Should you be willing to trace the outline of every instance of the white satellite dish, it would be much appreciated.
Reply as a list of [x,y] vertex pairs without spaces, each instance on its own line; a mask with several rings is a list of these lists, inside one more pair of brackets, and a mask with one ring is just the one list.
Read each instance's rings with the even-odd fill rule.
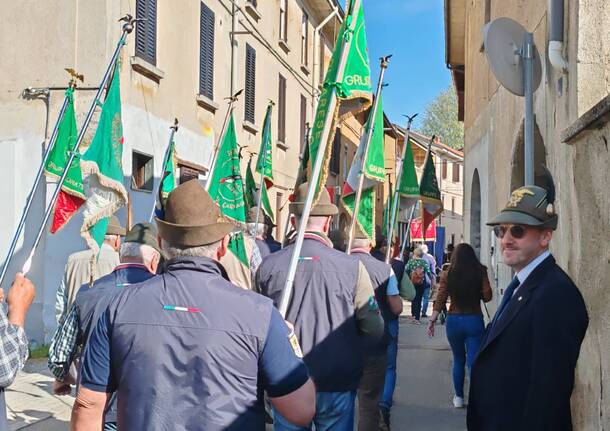
[[[512,93],[519,96],[525,96],[524,63],[524,37],[527,32],[523,26],[510,18],[500,17],[489,23],[483,28],[484,45],[486,56],[494,75],[503,86]],[[542,69],[540,57],[536,47],[532,44],[533,49],[532,58],[533,62],[532,91],[536,90],[541,83]]]

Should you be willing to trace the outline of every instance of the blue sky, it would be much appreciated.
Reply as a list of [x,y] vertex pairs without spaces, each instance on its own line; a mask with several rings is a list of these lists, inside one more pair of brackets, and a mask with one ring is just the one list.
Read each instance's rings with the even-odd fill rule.
[[384,81],[390,85],[383,92],[384,109],[391,121],[403,125],[406,120],[401,115],[419,113],[418,120],[423,116],[425,106],[450,84],[451,78],[445,63],[443,0],[364,0],[365,16],[373,85],[376,86],[379,72],[379,57],[393,53]]

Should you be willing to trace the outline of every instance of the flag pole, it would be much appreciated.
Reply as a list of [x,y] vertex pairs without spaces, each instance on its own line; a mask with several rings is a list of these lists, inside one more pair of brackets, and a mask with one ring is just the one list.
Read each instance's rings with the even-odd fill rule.
[[[422,231],[422,236],[424,245],[426,242],[426,234],[427,226],[425,226],[424,221],[425,210],[424,205],[422,200],[421,209]],[[431,150],[433,141],[436,139],[436,135],[433,135],[430,140],[428,146],[426,156],[424,162],[424,171],[427,164],[429,158],[431,154]],[[423,175],[420,181],[420,185],[421,187],[421,182],[423,179]]]
[[399,201],[398,198],[402,176],[404,169],[404,159],[409,143],[411,125],[414,119],[419,114],[415,113],[412,117],[407,116],[407,125],[402,153],[400,161],[401,164],[400,169],[397,173],[394,194],[391,209],[391,213],[389,218],[390,224],[388,228],[387,245],[385,260],[385,263],[389,263],[391,254],[391,245],[393,233],[393,229],[396,222]]
[[[256,236],[258,231],[259,219],[261,207],[262,193],[262,187],[267,185],[264,185],[264,175],[266,166],[267,158],[266,153],[267,149],[263,141],[260,147],[265,146],[265,148],[261,148],[261,154],[258,155],[263,157],[262,161],[262,165],[260,174],[259,189],[258,191],[257,206],[254,234]],[[274,102],[270,100],[269,103],[272,107],[274,104]],[[263,124],[263,136],[264,134],[265,123]],[[271,118],[268,119],[271,121]],[[261,137],[264,139],[264,136]],[[263,154],[263,150],[265,151]],[[267,118],[264,119],[267,120]]]
[[228,101],[228,107],[219,136],[219,138],[213,150],[212,157],[205,187],[205,190],[208,191],[211,184],[211,180],[214,172],[220,146],[224,137],[229,118],[233,111],[235,106],[235,102],[237,102],[239,97],[243,91],[243,89],[241,89],[231,96],[226,98]]
[[405,236],[404,237],[400,253],[400,259],[403,260],[404,253],[406,246],[407,240],[410,236],[410,230],[415,210],[416,204],[417,203],[414,203],[410,213],[409,219]]
[[82,127],[78,135],[76,143],[65,166],[61,177],[58,182],[54,192],[47,206],[44,216],[28,258],[22,267],[22,271],[24,275],[28,273],[31,267],[33,256],[45,230],[46,224],[49,218],[64,181],[68,173],[73,161],[78,153],[78,150],[82,142],[86,131],[90,123],[102,93],[113,71],[121,50],[125,42],[127,35],[133,31],[135,23],[141,21],[141,19],[134,19],[132,15],[128,14],[118,20],[124,22],[122,29],[122,34],[120,38],[94,98],[92,102]]
[[[300,253],[303,243],[305,232],[309,217],[312,208],[315,191],[318,183],[331,130],[332,122],[338,102],[337,87],[333,86],[330,91],[331,91],[329,103],[324,121],[324,126],[320,138],[320,144],[316,154],[316,158],[309,181],[307,196],[301,216],[297,235],[289,267],[286,281],[279,305],[279,311],[285,318],[292,295],[294,281]],[[341,53],[335,78],[337,83],[342,83],[344,74],[351,45],[354,38],[353,36],[346,39],[341,49]],[[352,10],[359,12],[360,8],[361,0],[353,0]],[[357,19],[352,19],[349,26],[348,31],[353,34]]]
[[370,145],[370,143],[374,134],[376,116],[383,84],[383,80],[391,55],[380,58],[380,72],[379,79],[373,106],[370,111],[368,123],[369,127],[365,130],[366,138],[360,168],[358,175],[358,185],[356,191],[353,214],[349,229],[348,243],[346,253],[351,254],[352,245],[355,234],[355,229],[361,201],[363,185],[364,185],[364,171]]
[[165,171],[165,167],[169,159],[170,152],[175,133],[178,131],[179,126],[179,122],[177,118],[175,118],[174,123],[170,128],[171,130],[168,145],[165,151],[163,161],[161,167],[161,177],[154,196],[153,201],[153,207],[149,218],[149,222],[152,222],[155,214],[156,206],[156,200],[159,196],[164,178]]
[[[0,286],[1,286],[16,248],[17,243],[25,225],[26,219],[34,199],[35,192],[41,181],[45,166],[52,150],[55,144],[60,124],[69,103],[69,98],[65,97],[52,133],[43,155],[42,161],[27,199],[19,222],[11,243],[0,274]],[[72,78],[69,83],[69,88],[76,88],[76,79]]]
[[[311,128],[308,122],[304,125],[306,126],[305,138],[304,136],[305,141],[301,152],[299,156],[299,161],[300,167],[307,152],[309,148],[309,144]],[[281,247],[282,249],[286,246],[288,233],[290,232],[290,224],[292,213],[289,212],[286,222],[282,239],[282,243]],[[302,173],[299,169],[295,183],[295,188],[293,189],[293,193],[296,193],[297,183]]]

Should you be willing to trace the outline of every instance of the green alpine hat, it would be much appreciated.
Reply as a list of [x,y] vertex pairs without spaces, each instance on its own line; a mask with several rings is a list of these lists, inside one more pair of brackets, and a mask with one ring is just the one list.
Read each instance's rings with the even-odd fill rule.
[[124,243],[132,242],[150,246],[160,253],[161,253],[161,249],[158,243],[157,236],[157,231],[153,224],[149,223],[136,223],[132,228],[127,234],[124,239]]
[[557,229],[558,217],[555,211],[554,205],[555,195],[555,187],[549,171],[545,169],[545,176],[547,181],[547,187],[531,186],[520,187],[512,192],[509,200],[505,207],[497,216],[486,224],[492,226],[503,224],[518,224],[543,228],[549,228],[553,230]]

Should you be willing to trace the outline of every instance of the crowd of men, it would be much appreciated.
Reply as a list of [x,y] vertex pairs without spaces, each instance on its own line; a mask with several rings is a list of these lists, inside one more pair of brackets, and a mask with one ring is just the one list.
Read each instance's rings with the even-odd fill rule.
[[[350,256],[334,248],[329,238],[332,217],[339,212],[324,188],[307,221],[301,219],[308,184],[300,185],[289,208],[294,229],[306,222],[306,232],[288,310],[283,317],[276,308],[283,294],[294,243],[290,239],[283,248],[267,236],[269,225],[259,218],[262,211],[250,211],[244,231],[249,266],[241,264],[229,247],[237,227],[225,218],[201,184],[194,179],[177,187],[168,197],[163,216],[155,218],[156,225],[139,222],[127,232],[113,216],[98,260],[88,251],[70,256],[58,298],[58,327],[49,350],[49,366],[56,379],[54,393],[67,395],[75,384],[77,388],[71,423],[72,430],[263,430],[268,419],[276,430],[354,430],[358,398],[358,430],[389,429],[393,392],[396,379],[397,319],[404,306],[398,290],[404,268],[399,261],[383,263],[384,249],[371,250],[371,241],[358,230]],[[515,195],[495,221],[504,253],[523,280],[512,284],[500,308],[505,314],[495,318],[473,369],[469,430],[571,430],[569,403],[575,366],[587,321],[586,310],[579,292],[548,254],[548,245],[557,220],[547,209],[549,202],[543,189]],[[18,273],[7,299],[8,315],[1,313],[0,387],[8,386],[27,357],[27,342],[22,326],[35,292],[31,283]],[[555,314],[549,315],[543,304],[552,303]],[[548,336],[553,325],[561,333]],[[265,399],[273,412],[268,418]],[[547,365],[548,353],[556,355]],[[560,299],[552,288],[560,289]]]

